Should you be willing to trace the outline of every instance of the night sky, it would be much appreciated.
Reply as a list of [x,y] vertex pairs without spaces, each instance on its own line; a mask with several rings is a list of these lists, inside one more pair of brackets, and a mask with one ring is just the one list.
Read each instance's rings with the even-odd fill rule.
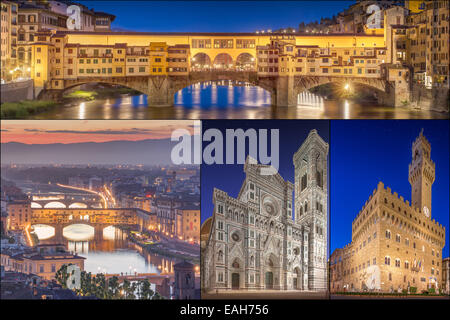
[[78,1],[80,3],[96,10],[111,13],[117,17],[113,24],[113,28],[124,29],[131,31],[152,32],[254,32],[258,30],[276,29],[290,27],[297,28],[300,22],[320,21],[321,17],[331,17],[356,2],[354,1]]
[[[316,129],[325,142],[329,143],[329,121],[323,120],[301,121],[303,120],[249,120],[217,121],[202,121],[203,134],[209,128],[215,128],[221,130],[225,137],[225,129],[234,129],[241,128],[246,131],[248,128],[263,129],[279,129],[280,154],[279,159],[279,172],[283,179],[294,183],[294,173],[293,156],[307,137],[309,133],[312,129]],[[213,210],[212,195],[214,187],[223,190],[233,197],[237,197],[245,177],[243,169],[244,165],[237,164],[233,165],[210,165],[202,164],[201,169],[201,218],[202,222],[211,216]],[[203,148],[210,143],[208,142],[203,142]],[[248,141],[247,144],[246,156],[248,153]],[[224,160],[227,155],[224,149]]]
[[446,227],[446,245],[443,251],[443,257],[449,257],[448,235],[449,231],[449,122],[444,120],[425,120],[381,121],[375,120],[358,121],[350,120],[348,121],[331,121],[331,128],[330,165],[331,175],[330,195],[331,209],[331,235],[330,252],[351,242],[351,223],[380,181],[398,195],[411,202],[411,189],[408,180],[408,166],[411,160],[411,147],[413,142],[420,133],[421,128],[424,128],[424,135],[429,141],[431,145],[431,158],[435,163],[436,178],[432,188],[432,206],[431,217]]

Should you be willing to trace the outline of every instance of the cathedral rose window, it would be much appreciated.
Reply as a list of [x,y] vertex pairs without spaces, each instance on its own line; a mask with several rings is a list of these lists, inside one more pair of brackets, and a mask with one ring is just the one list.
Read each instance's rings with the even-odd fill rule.
[[238,233],[236,232],[231,235],[233,236],[231,236],[234,241],[237,242],[240,240],[240,237]]
[[265,213],[269,215],[276,216],[277,216],[279,212],[279,208],[277,202],[272,196],[268,195],[266,195],[265,197],[264,195],[262,207]]

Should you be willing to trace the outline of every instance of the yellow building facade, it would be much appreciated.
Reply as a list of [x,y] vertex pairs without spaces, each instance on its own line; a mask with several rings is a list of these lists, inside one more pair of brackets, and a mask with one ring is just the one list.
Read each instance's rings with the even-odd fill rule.
[[21,201],[17,200],[13,201],[7,203],[7,225],[10,230],[24,230],[31,225],[32,217],[32,212],[31,208],[30,201],[26,200]]
[[402,292],[419,293],[432,289],[436,290],[442,287],[442,249],[445,244],[445,228],[431,217],[431,186],[435,179],[434,164],[430,157],[431,147],[422,132],[412,145],[412,159],[409,169],[409,179],[412,189],[412,199],[411,203],[380,182],[352,223],[352,242],[343,248],[335,250],[329,259],[330,271],[330,292],[360,292],[364,291],[387,292]]
[[3,250],[0,254],[0,260],[1,264],[5,269],[5,271],[11,271],[29,274],[33,274],[47,280],[54,280],[56,273],[62,266],[71,264],[79,267],[81,271],[84,270],[84,262],[85,258],[66,251],[63,245],[51,244],[53,245],[40,245],[30,250],[20,253],[9,252],[9,250]]
[[[287,42],[295,45],[294,56],[305,54],[305,59],[295,63],[294,70],[302,70],[294,73],[304,75],[320,73],[320,61],[312,58],[333,57],[330,61],[335,64],[335,69],[348,64],[353,76],[379,75],[378,66],[385,62],[386,47],[383,35],[329,35],[325,36],[311,35],[274,35],[238,34],[190,34],[170,33],[164,34],[136,33],[62,32],[45,32],[38,35],[44,41],[35,43],[33,47],[42,47],[40,52],[33,49],[32,77],[37,87],[45,87],[49,89],[63,89],[65,80],[96,76],[107,78],[122,76],[158,75],[165,76],[187,75],[192,69],[193,65],[198,67],[197,58],[202,55],[207,56],[205,65],[200,65],[201,69],[224,68],[228,70],[234,70],[243,56],[248,56],[254,68],[250,71],[259,71],[258,65],[265,67],[264,49],[274,45],[274,41],[281,43]],[[229,63],[223,64],[224,55]],[[311,68],[317,68],[317,72],[311,72]],[[301,51],[302,48],[307,48],[305,52]],[[278,73],[283,74],[280,67]],[[45,45],[49,49],[42,49]],[[345,70],[339,70],[344,74]]]
[[0,9],[1,17],[0,29],[1,33],[0,49],[1,55],[0,63],[1,75],[1,79],[5,80],[13,77],[14,70],[16,66],[17,52],[17,31],[18,23],[17,21],[18,5],[12,1],[2,1]]

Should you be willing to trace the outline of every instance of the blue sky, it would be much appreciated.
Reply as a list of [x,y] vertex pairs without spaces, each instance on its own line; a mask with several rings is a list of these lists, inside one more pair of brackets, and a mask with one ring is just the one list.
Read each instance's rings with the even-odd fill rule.
[[411,146],[423,127],[425,136],[431,143],[431,158],[435,163],[436,178],[432,188],[432,218],[446,227],[446,245],[443,251],[443,257],[449,257],[449,161],[449,122],[445,120],[391,120],[387,121],[371,120],[362,121],[356,120],[347,121],[331,121],[330,173],[331,171],[330,194],[331,212],[330,231],[331,238],[330,247],[332,253],[334,249],[342,247],[351,242],[351,223],[380,180],[384,183],[385,187],[389,187],[411,203],[411,189],[408,180],[408,166],[411,160]]
[[150,32],[252,32],[263,29],[276,29],[288,27],[297,28],[300,22],[308,22],[318,20],[322,17],[330,17],[354,3],[356,1],[78,1],[89,8],[114,14],[117,18],[112,27],[135,31]]

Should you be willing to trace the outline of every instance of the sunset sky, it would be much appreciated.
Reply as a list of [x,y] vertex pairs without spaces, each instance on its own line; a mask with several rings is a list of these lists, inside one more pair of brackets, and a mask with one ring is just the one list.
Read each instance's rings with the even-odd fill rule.
[[161,139],[170,138],[174,129],[186,129],[193,133],[194,121],[153,121],[149,120],[139,121],[132,120],[112,121],[78,120],[50,121],[40,120],[33,121],[27,120],[6,120],[1,122],[1,143],[14,142],[18,142],[28,144],[78,143],[87,142],[102,142],[122,140],[135,141],[149,139]]

